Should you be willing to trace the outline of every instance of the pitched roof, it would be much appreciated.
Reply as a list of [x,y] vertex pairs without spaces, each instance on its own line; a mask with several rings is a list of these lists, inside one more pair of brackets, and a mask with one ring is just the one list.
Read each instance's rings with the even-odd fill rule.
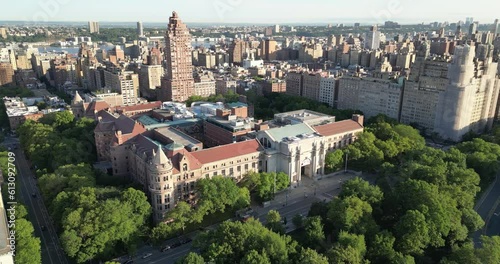
[[153,163],[156,164],[160,165],[169,163],[170,162],[166,155],[165,154],[161,146],[162,145],[158,145],[156,152],[152,152],[154,153],[153,159]]
[[270,129],[266,131],[273,139],[277,141],[281,141],[283,138],[290,137],[294,137],[298,135],[315,133],[315,131],[308,125],[304,123],[299,123],[299,124],[287,126],[276,128]]
[[93,102],[89,103],[86,109],[85,115],[94,117],[96,112],[98,112],[102,110],[108,109],[111,107],[104,101],[91,101]]
[[352,131],[363,129],[363,126],[362,126],[357,122],[353,120],[343,120],[345,121],[341,121],[328,124],[314,127],[314,128],[317,132],[323,136],[328,136],[340,134]]
[[260,151],[260,144],[256,139],[252,140],[230,144],[208,149],[190,153],[193,157],[200,161],[203,164],[205,164],[217,161],[231,158],[249,154]]
[[72,104],[74,105],[78,104],[78,103],[83,101],[83,100],[79,94],[77,90],[73,99]]

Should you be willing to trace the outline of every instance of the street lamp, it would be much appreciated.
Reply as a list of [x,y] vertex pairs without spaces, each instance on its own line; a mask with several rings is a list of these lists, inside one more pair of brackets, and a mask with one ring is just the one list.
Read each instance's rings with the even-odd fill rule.
[[348,152],[346,152],[345,165],[345,171],[343,172],[347,173],[348,159]]

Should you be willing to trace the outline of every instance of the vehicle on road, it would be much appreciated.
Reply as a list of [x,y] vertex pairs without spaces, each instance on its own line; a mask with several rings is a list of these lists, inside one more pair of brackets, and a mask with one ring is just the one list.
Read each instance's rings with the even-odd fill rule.
[[37,197],[36,193],[32,193],[32,197],[35,198]]
[[122,264],[132,264],[133,262],[133,260],[127,260],[127,261]]
[[192,239],[188,237],[185,238],[181,240],[181,244],[186,244],[192,242]]
[[168,245],[164,247],[159,251],[164,252],[170,250],[171,247]]
[[177,242],[171,245],[170,246],[171,249],[176,248],[182,245],[180,242]]
[[145,259],[150,257],[154,254],[150,253],[145,253],[142,258],[143,259]]
[[43,225],[42,224],[41,229],[42,231],[46,231],[46,227]]

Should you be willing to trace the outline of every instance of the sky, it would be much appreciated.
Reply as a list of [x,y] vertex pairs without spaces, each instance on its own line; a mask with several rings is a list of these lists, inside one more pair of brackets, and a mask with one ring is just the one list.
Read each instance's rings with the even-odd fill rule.
[[340,0],[3,0],[0,6],[2,10],[15,10],[15,12],[2,12],[0,20],[29,21],[39,22],[70,21],[133,22],[137,21],[152,22],[167,22],[169,17],[175,9],[183,21],[188,22],[221,24],[226,23],[284,24],[289,23],[359,23],[382,24],[387,20],[397,21],[402,24],[441,21],[456,22],[470,16],[481,23],[490,24],[499,16],[500,2],[496,0],[475,0],[463,5],[464,0],[360,0],[354,1]]

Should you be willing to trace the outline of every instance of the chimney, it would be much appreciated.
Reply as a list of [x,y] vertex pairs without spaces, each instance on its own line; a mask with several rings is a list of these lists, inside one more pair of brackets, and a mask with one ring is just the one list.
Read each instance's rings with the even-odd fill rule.
[[352,120],[356,122],[362,126],[364,126],[364,116],[362,115],[357,114],[353,114],[352,119]]

